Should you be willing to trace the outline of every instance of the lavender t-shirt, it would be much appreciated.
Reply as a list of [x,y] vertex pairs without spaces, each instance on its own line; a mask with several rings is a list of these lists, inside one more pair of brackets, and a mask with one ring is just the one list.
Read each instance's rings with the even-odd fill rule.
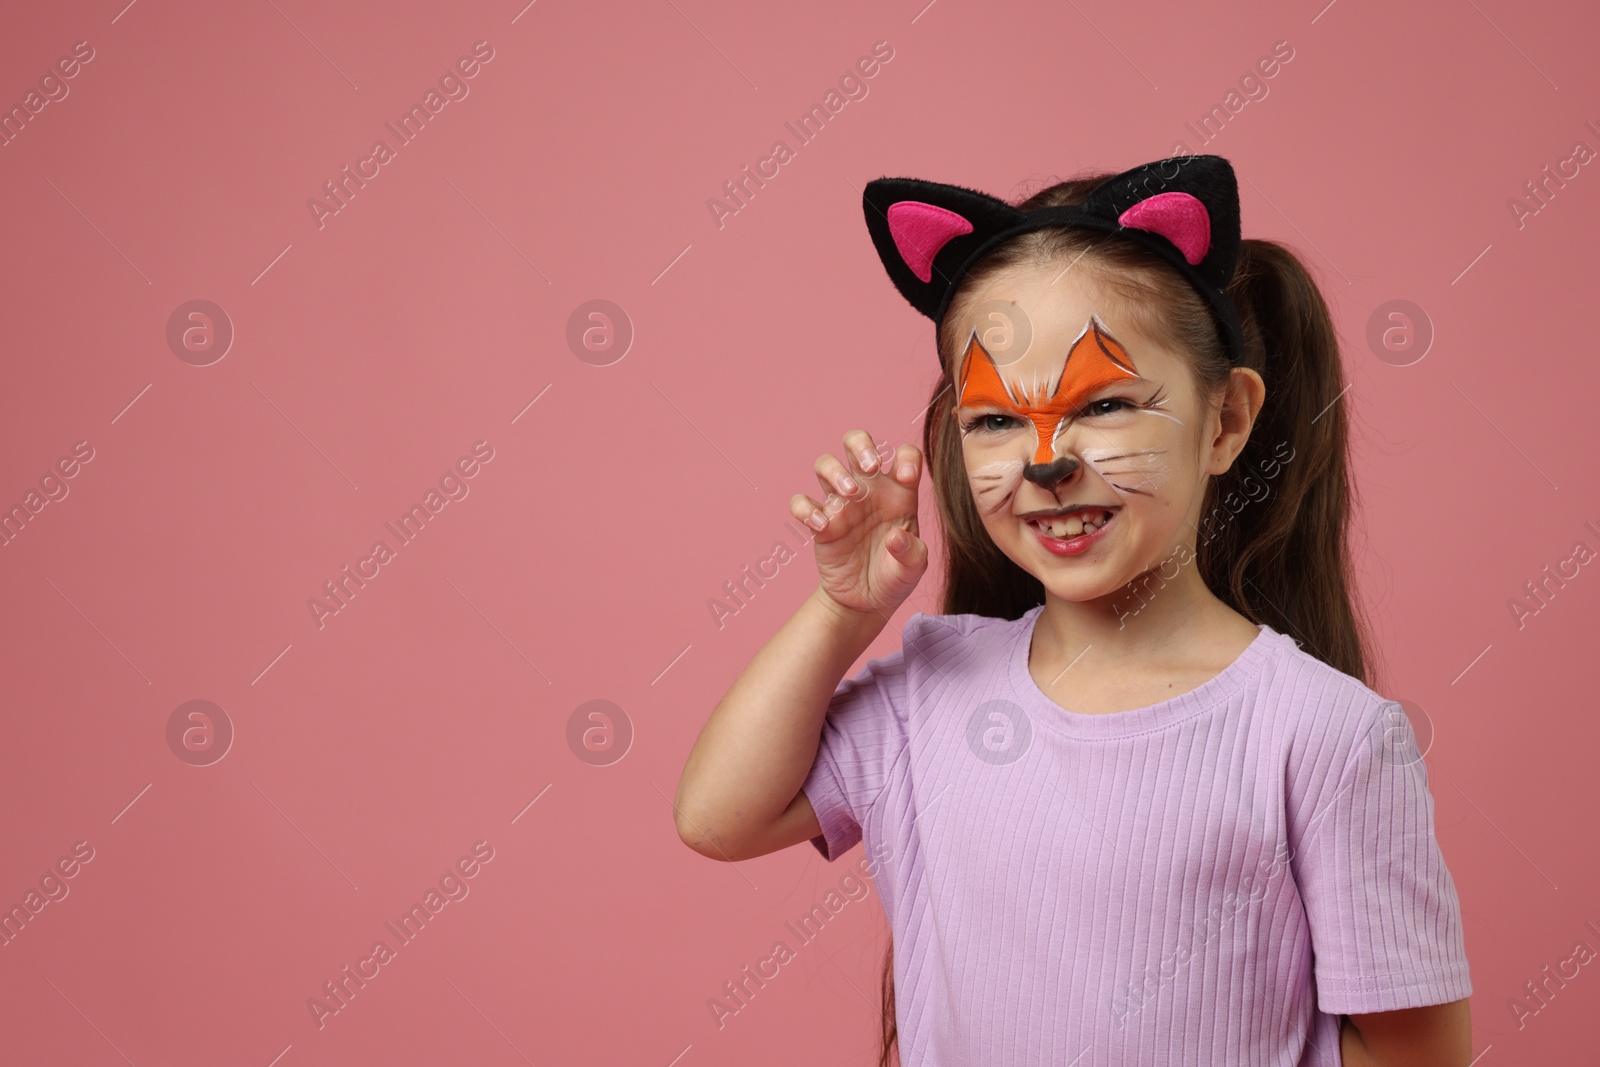
[[975,615],[911,616],[900,648],[841,682],[831,701],[816,761],[803,786],[824,831],[812,842],[831,861],[864,838],[881,900],[892,927],[900,1050],[905,1067],[1163,1065],[1167,1067],[1338,1067],[1339,1016],[1450,1002],[1472,993],[1457,894],[1435,840],[1427,773],[1403,710],[1266,625],[1236,661],[1196,689],[1145,708],[1097,716],[1066,711],[1041,692],[1026,666],[1037,606],[1015,622]]

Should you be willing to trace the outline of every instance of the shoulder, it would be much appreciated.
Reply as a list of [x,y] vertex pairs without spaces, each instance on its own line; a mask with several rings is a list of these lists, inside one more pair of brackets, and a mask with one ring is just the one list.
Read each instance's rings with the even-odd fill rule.
[[905,625],[904,632],[909,637],[914,630],[919,636],[926,636],[936,639],[946,636],[973,637],[1011,633],[1032,615],[1031,611],[1020,619],[1012,620],[976,614],[929,614],[918,612],[912,615]]
[[[902,735],[915,710],[947,700],[956,689],[951,683],[972,681],[975,676],[1004,669],[1007,642],[1024,622],[971,614],[937,615],[915,612],[901,624],[902,646],[868,657],[860,669],[842,679],[832,695],[827,718],[837,727],[860,731],[895,731]],[[878,640],[892,640],[892,629],[887,629]]]
[[1021,629],[1029,624],[1035,612],[1031,611],[1017,620],[974,614],[927,614],[919,612],[912,615],[902,630],[904,644],[912,648],[917,659],[948,665],[962,662],[993,665],[997,660],[995,654],[1017,638]]
[[1347,770],[1362,754],[1399,741],[1398,729],[1409,729],[1404,713],[1396,702],[1381,695],[1357,678],[1329,665],[1285,634],[1276,635],[1281,644],[1274,662],[1272,688],[1280,698],[1278,710],[1285,718],[1290,793],[1309,799],[1322,796],[1337,785]]
[[1008,653],[1021,628],[1031,620],[1032,612],[1016,620],[972,614],[929,614],[916,611],[901,626],[902,646],[867,662],[867,675],[892,676],[896,686],[911,705],[937,699],[953,681],[1004,670]]
[[1293,695],[1292,706],[1299,717],[1333,728],[1352,739],[1364,737],[1398,705],[1373,690],[1361,680],[1328,664],[1290,636],[1273,631],[1278,645],[1276,663],[1283,688]]

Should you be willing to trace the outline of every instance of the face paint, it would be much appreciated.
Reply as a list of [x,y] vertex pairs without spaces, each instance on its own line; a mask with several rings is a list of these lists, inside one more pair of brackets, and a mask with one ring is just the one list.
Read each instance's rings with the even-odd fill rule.
[[976,504],[981,512],[996,512],[1006,508],[1022,480],[1024,462],[1020,457],[984,464],[968,472]]
[[1121,448],[1081,448],[1078,453],[1114,489],[1124,496],[1134,492],[1151,495],[1166,481],[1170,472],[1165,449],[1130,450]]
[[[1182,425],[1182,420],[1162,409],[1168,401],[1160,396],[1142,403],[1123,396],[1098,398],[1097,394],[1120,383],[1142,381],[1131,358],[1097,315],[1093,315],[1053,373],[1006,376],[973,330],[962,361],[958,404],[964,408],[994,408],[993,414],[974,414],[962,429],[963,446],[969,461],[969,479],[977,506],[985,515],[1007,510],[1026,473],[1044,464],[1073,462],[1055,457],[1057,439],[1076,421],[1098,426],[1100,437],[1122,447],[1080,448],[1075,451],[1120,495],[1152,495],[1170,476],[1166,448],[1153,448],[1147,434],[1129,437],[1130,424],[1120,412],[1156,415]],[[986,434],[981,428],[987,418],[1001,418],[1024,424],[1030,433],[1013,437],[1009,429]],[[1094,415],[1083,418],[1085,406],[1114,399],[1122,404],[1121,410],[1109,414],[1109,423]],[[1003,448],[1008,458],[996,458]]]
[[1043,464],[1053,460],[1055,439],[1088,398],[1103,388],[1139,377],[1121,344],[1110,335],[1097,315],[1092,317],[1055,371],[1053,380],[1042,383],[1037,373],[1029,382],[1007,381],[973,330],[962,363],[959,405],[966,407],[993,406],[1018,412],[1033,425],[1036,445],[1031,462]]

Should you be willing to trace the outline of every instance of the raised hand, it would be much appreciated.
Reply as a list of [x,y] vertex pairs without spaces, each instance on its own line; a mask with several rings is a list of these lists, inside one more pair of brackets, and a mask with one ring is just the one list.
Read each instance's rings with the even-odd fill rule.
[[843,436],[846,463],[830,453],[820,455],[813,466],[826,497],[821,503],[800,492],[791,497],[791,515],[812,527],[821,592],[841,608],[859,612],[879,612],[886,620],[911,593],[927,568],[928,549],[918,535],[917,490],[923,462],[920,450],[909,444],[900,445],[887,463],[882,462],[869,432],[853,429]]

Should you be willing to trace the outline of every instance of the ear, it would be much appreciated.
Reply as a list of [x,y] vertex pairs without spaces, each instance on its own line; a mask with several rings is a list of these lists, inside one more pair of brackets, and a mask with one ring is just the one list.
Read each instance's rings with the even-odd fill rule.
[[1163,254],[1184,264],[1217,289],[1225,289],[1234,275],[1240,244],[1240,210],[1236,177],[1229,160],[1213,154],[1175,157],[1144,164],[1110,178],[1092,192],[1083,205],[1089,214],[1116,221],[1126,235],[1161,252],[1161,245],[1169,246]]
[[964,267],[990,247],[1015,234],[1057,223],[1124,236],[1160,255],[1192,281],[1204,282],[1232,349],[1241,348],[1236,314],[1224,298],[1211,295],[1225,291],[1234,273],[1240,247],[1240,209],[1235,175],[1229,160],[1215,155],[1188,155],[1146,163],[1103,180],[1080,205],[1022,211],[990,195],[960,186],[905,178],[879,178],[868,183],[863,194],[863,212],[877,252],[893,283],[918,312],[936,321]]
[[962,262],[990,237],[1023,221],[1025,214],[993,196],[959,186],[907,178],[880,178],[868,183],[863,194],[863,211],[876,251],[895,286],[915,309],[932,320],[936,314]]
[[887,216],[892,238],[902,258],[921,282],[931,281],[932,259],[952,237],[972,232],[972,224],[953,211],[920,201],[904,200],[892,204],[888,209]]
[[1118,220],[1125,227],[1141,229],[1162,235],[1173,243],[1191,266],[1199,264],[1210,249],[1211,240],[1210,217],[1203,203],[1191,194],[1180,192],[1165,192],[1139,202],[1121,213]]
[[[1228,471],[1246,446],[1264,402],[1266,389],[1261,375],[1252,368],[1233,367],[1225,385],[1218,409],[1214,415],[1216,431],[1213,441],[1201,443],[1209,449],[1204,465],[1207,474],[1220,475]],[[1212,425],[1202,419],[1202,426]]]

